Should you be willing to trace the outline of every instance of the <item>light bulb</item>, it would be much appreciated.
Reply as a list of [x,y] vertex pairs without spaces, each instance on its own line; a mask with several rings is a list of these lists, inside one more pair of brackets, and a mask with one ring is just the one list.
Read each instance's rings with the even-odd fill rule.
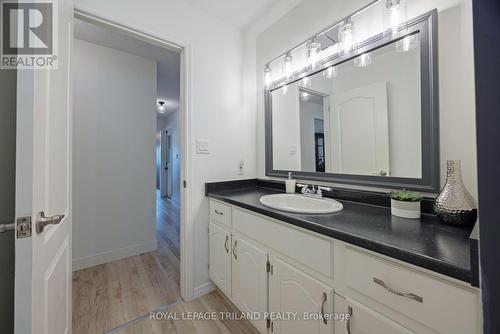
[[353,36],[354,24],[351,18],[347,18],[343,23],[339,30],[339,39],[341,44],[341,48],[344,53],[346,54],[350,52],[352,50],[353,46]]
[[165,103],[164,101],[158,101],[158,106],[157,108],[159,113],[164,114],[166,110]]
[[264,70],[264,76],[265,84],[268,90],[270,88],[272,81],[272,70],[269,64],[267,64]]
[[334,66],[333,66],[326,69],[322,72],[324,78],[329,79],[330,79],[337,76],[337,68]]
[[311,84],[310,79],[309,77],[305,77],[299,82],[299,86],[307,88],[308,86],[309,88]]
[[283,60],[283,71],[287,80],[288,80],[292,77],[293,71],[292,65],[293,63],[293,58],[290,51],[285,56]]
[[308,56],[310,64],[310,66],[314,69],[317,65],[319,61],[319,54],[321,50],[321,43],[318,42],[317,37],[314,37],[308,46]]
[[354,59],[354,63],[356,67],[366,67],[372,63],[372,58],[370,53],[364,53]]
[[385,13],[384,17],[387,22],[385,25],[392,35],[396,35],[399,29],[405,31],[403,24],[406,20],[406,11],[405,0],[386,0],[385,7]]

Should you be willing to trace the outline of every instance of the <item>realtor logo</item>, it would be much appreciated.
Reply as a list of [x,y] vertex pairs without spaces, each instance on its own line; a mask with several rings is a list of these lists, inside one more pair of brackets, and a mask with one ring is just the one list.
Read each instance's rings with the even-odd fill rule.
[[57,47],[57,10],[55,2],[49,0],[45,1],[1,1],[1,12],[0,16],[2,20],[1,29],[1,68],[19,68],[23,69],[57,68],[57,57],[56,53]]

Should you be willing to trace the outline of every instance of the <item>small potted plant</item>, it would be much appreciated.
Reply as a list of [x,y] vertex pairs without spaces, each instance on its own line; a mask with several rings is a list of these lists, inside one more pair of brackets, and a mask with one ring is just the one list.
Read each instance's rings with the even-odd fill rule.
[[420,210],[420,203],[422,199],[421,195],[414,192],[408,191],[403,189],[402,191],[393,191],[389,193],[391,200],[391,214],[399,217],[416,219],[420,218],[421,211]]

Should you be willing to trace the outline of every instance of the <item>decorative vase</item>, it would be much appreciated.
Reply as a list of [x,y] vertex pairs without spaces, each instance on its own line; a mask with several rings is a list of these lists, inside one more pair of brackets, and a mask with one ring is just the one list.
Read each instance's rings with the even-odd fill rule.
[[446,184],[435,201],[434,206],[434,211],[440,218],[443,222],[458,225],[470,225],[475,223],[477,219],[477,203],[464,186],[461,173],[461,164],[460,160],[447,160],[447,173]]

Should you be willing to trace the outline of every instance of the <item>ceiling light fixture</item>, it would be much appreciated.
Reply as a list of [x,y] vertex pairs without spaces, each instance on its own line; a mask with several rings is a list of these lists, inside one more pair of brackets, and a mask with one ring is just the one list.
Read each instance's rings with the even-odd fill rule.
[[160,114],[164,114],[166,112],[165,101],[158,101],[158,105],[157,107],[158,111]]

